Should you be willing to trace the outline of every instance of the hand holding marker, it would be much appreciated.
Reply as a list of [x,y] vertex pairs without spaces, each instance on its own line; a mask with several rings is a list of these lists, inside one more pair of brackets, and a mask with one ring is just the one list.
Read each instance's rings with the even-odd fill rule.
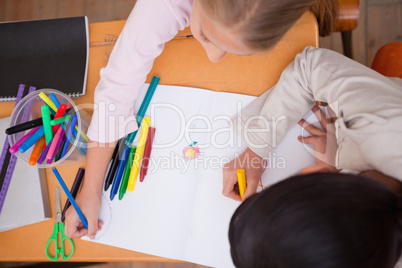
[[66,194],[68,198],[68,199],[76,211],[82,222],[86,229],[87,228],[88,230],[88,223],[86,219],[78,206],[74,199],[63,180],[61,176],[56,168],[52,168],[52,171],[56,177],[59,182],[59,183]]

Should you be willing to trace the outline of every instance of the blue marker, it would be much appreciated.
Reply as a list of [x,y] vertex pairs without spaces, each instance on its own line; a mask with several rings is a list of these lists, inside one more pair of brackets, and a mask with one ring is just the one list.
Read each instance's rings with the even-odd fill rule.
[[67,152],[67,150],[69,146],[70,141],[73,135],[73,131],[77,122],[77,116],[75,113],[72,118],[71,124],[70,124],[66,138],[66,141],[63,148],[62,153],[60,157],[60,159],[64,157],[64,156]]
[[113,200],[115,195],[117,194],[121,181],[122,177],[125,167],[128,157],[130,149],[129,147],[124,147],[124,149],[121,157],[119,161],[118,169],[117,170],[114,178],[113,183],[110,194],[110,200]]
[[42,126],[23,143],[18,149],[18,150],[20,153],[24,153],[26,151],[38,141],[44,134],[44,127]]
[[59,101],[54,93],[50,93],[49,96],[50,98],[53,102],[58,109],[60,105],[61,105]]
[[84,226],[88,229],[88,224],[86,219],[75,201],[73,196],[71,194],[63,180],[61,176],[56,168],[52,168],[52,172],[53,172],[66,195],[70,202],[73,206],[81,220]]

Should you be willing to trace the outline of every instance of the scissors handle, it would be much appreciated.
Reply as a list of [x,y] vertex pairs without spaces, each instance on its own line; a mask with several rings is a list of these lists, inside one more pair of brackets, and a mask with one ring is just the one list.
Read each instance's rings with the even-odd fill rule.
[[[46,245],[46,254],[49,259],[53,261],[57,261],[58,259],[59,254],[61,254],[63,260],[69,259],[73,254],[74,252],[74,244],[72,240],[64,234],[64,223],[62,222],[60,223],[55,223],[54,226],[52,234]],[[67,256],[65,255],[65,251],[64,242],[65,240],[69,241],[71,246],[71,251],[69,255]],[[56,242],[55,243],[55,255],[54,257],[50,256],[49,251],[49,246],[52,241]],[[58,247],[59,238],[58,235],[60,232],[61,248]]]

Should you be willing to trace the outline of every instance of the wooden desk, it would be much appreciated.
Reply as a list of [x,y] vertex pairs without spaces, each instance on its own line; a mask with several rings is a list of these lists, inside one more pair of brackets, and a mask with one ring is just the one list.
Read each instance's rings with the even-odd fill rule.
[[[147,80],[149,82],[154,74],[160,75],[160,84],[198,87],[213,90],[247,94],[257,96],[273,86],[278,80],[283,69],[293,60],[295,55],[300,52],[307,46],[318,46],[318,32],[315,17],[307,11],[274,49],[269,52],[261,53],[251,56],[243,56],[227,55],[220,63],[210,63],[200,44],[194,38],[176,39],[166,44],[165,49],[161,56],[157,58]],[[53,229],[55,204],[55,187],[59,185],[49,168],[46,172],[52,215],[53,219],[43,222],[0,233],[0,261],[49,261],[45,254],[45,247]],[[77,262],[84,261],[149,261],[153,262],[174,261],[163,258],[80,240],[75,238],[75,254],[68,260]],[[99,80],[99,72],[111,48],[106,46],[91,46],[87,90],[87,95],[74,101],[78,104],[93,104],[93,96],[95,87]],[[103,42],[106,34],[118,36],[124,25],[125,21],[115,21],[89,24],[90,42]],[[78,168],[85,168],[85,161],[75,166],[63,166],[57,167],[70,188]],[[10,115],[15,103],[0,103],[0,118]],[[185,29],[180,35],[189,34],[189,29]],[[62,203],[66,202],[66,196],[62,193]]]

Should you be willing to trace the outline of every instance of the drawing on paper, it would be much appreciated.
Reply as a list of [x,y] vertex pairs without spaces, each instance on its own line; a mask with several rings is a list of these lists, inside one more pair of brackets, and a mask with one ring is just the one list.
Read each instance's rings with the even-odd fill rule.
[[183,150],[183,155],[186,160],[190,160],[198,158],[200,151],[198,146],[196,146],[197,142],[193,142],[188,146],[186,146]]

